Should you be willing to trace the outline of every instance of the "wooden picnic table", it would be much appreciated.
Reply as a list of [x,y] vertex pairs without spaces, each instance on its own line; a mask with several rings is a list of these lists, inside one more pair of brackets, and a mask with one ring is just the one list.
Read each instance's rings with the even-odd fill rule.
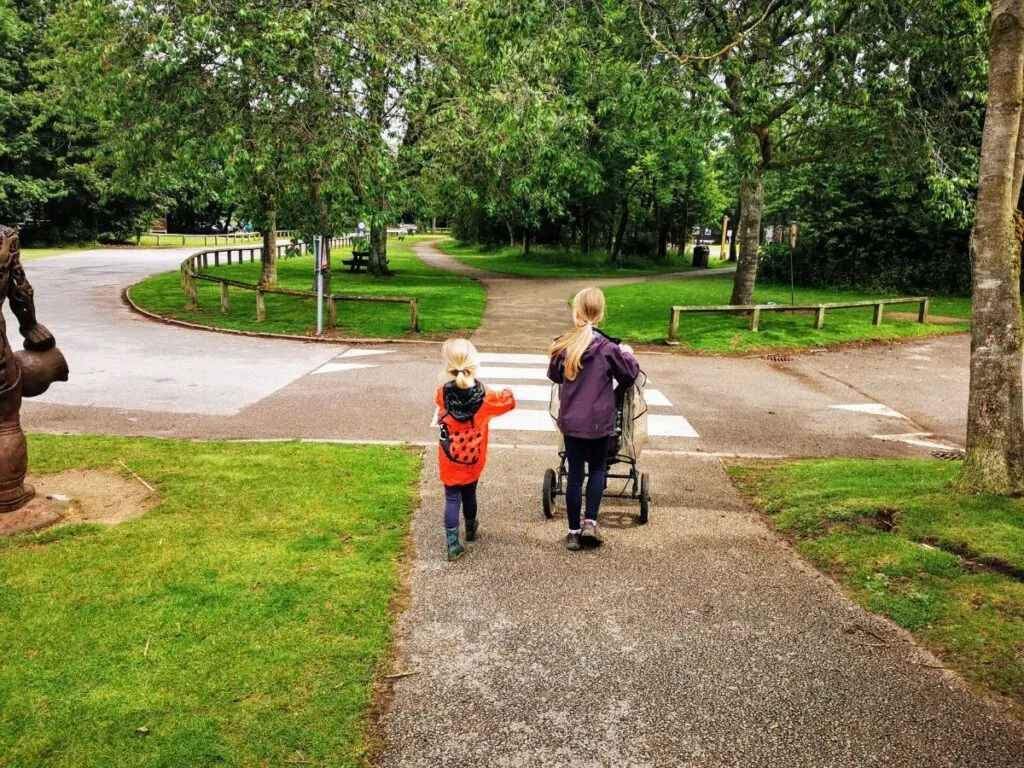
[[343,260],[342,264],[349,267],[349,272],[358,272],[367,268],[369,263],[370,251],[353,251],[352,258]]

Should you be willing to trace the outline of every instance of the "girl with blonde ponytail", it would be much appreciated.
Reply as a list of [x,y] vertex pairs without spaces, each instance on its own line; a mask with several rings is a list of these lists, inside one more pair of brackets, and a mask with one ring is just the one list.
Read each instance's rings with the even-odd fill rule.
[[[598,512],[605,485],[609,439],[615,432],[615,406],[614,381],[621,387],[631,387],[639,374],[639,367],[630,347],[608,337],[596,327],[604,319],[606,304],[602,290],[587,287],[576,295],[573,302],[573,328],[555,340],[549,351],[548,379],[559,385],[558,427],[564,437],[568,470],[566,495],[569,529],[565,542],[567,549],[575,552],[585,546],[599,546],[602,542],[597,530]],[[583,479],[587,476],[585,519],[581,528],[580,519],[583,504]]]
[[446,381],[436,392],[437,409],[433,423],[440,431],[438,459],[441,479],[445,487],[446,500],[444,518],[448,560],[455,560],[465,552],[459,537],[460,505],[465,521],[466,541],[475,540],[478,529],[476,488],[486,462],[490,420],[515,408],[515,401],[510,389],[497,392],[489,389],[476,379],[479,368],[478,352],[467,339],[452,338],[441,347],[444,364],[442,374]]

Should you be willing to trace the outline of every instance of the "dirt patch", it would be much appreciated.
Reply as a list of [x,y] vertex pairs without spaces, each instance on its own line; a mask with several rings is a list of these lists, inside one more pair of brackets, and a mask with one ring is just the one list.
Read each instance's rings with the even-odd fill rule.
[[[927,319],[929,324],[948,326],[959,325],[968,323],[970,319],[953,317],[929,315]],[[885,318],[908,321],[918,321],[918,313],[914,312],[887,312],[885,314]]]
[[108,524],[116,524],[139,517],[154,507],[159,501],[158,495],[151,492],[135,479],[127,479],[114,473],[91,470],[71,470],[29,478],[29,482],[35,486],[38,498],[51,498],[64,504],[62,524],[85,522]]

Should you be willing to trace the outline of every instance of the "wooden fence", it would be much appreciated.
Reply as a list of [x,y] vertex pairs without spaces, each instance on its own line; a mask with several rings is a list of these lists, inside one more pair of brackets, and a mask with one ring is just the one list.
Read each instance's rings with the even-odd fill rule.
[[[266,320],[265,294],[292,296],[307,299],[317,299],[316,292],[266,287],[257,283],[250,283],[206,274],[202,270],[223,265],[243,264],[247,256],[249,263],[254,263],[262,251],[262,246],[220,249],[216,248],[199,252],[188,257],[180,264],[180,280],[182,288],[192,305],[199,307],[197,281],[219,283],[220,289],[221,313],[228,314],[230,305],[229,291],[231,287],[256,292],[256,319],[260,322]],[[337,303],[344,302],[403,303],[409,306],[410,330],[419,332],[419,317],[418,298],[408,297],[329,294],[324,297],[327,302],[327,329],[334,329],[337,325]],[[286,243],[277,247],[279,257],[288,252],[307,253],[309,249],[308,243]],[[352,241],[351,235],[331,239],[330,248],[350,245]]]
[[877,327],[882,324],[885,307],[889,305],[919,304],[918,322],[927,323],[929,304],[929,297],[906,297],[880,300],[823,303],[804,305],[785,305],[765,304],[743,305],[691,306],[673,306],[670,311],[668,335],[667,343],[676,346],[679,342],[677,337],[681,315],[685,313],[715,312],[724,313],[750,313],[750,331],[758,332],[761,312],[815,313],[815,329],[823,328],[826,310],[870,307],[874,308],[873,325]]

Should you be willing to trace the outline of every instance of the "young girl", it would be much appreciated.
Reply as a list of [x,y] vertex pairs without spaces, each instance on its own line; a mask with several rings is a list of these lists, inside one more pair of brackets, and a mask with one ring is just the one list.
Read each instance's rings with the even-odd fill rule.
[[476,490],[478,481],[486,464],[490,420],[511,410],[516,406],[511,390],[494,392],[475,379],[479,366],[477,351],[468,340],[455,338],[445,342],[442,348],[444,375],[449,380],[438,389],[436,397],[437,409],[432,425],[440,428],[439,455],[440,478],[445,487],[446,501],[444,516],[448,560],[455,560],[465,552],[459,537],[459,519],[460,503],[465,520],[466,541],[474,541],[478,528]]
[[[615,432],[615,399],[613,380],[621,387],[631,387],[639,373],[639,366],[630,347],[608,337],[595,327],[605,316],[604,294],[598,288],[587,288],[577,294],[573,302],[573,328],[554,342],[550,349],[548,379],[560,385],[558,427],[564,438],[568,467],[566,497],[569,530],[565,540],[566,548],[574,552],[585,546],[599,546],[602,542],[597,530],[598,512],[605,485],[609,439]],[[586,493],[586,510],[584,524],[580,527],[580,516],[583,498],[584,463],[589,471]]]

